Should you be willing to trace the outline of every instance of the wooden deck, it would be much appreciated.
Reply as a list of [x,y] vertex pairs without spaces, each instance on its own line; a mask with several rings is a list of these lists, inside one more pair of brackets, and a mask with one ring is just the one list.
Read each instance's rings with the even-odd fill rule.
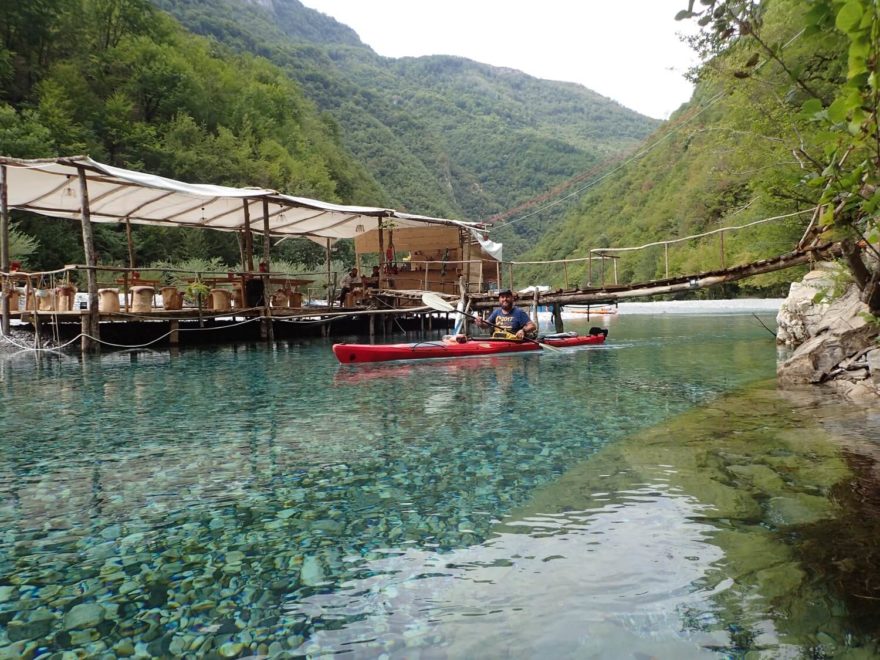
[[[235,338],[271,339],[277,327],[281,335],[299,334],[327,336],[356,334],[372,338],[389,336],[401,328],[426,330],[452,326],[450,315],[438,312],[422,303],[422,289],[385,289],[371,291],[354,307],[306,307],[264,306],[247,308],[213,309],[190,307],[174,310],[151,307],[149,311],[127,311],[99,312],[102,339],[110,332],[117,340],[114,345],[138,345],[142,336],[166,338],[165,342],[174,345],[181,342],[181,334],[188,330],[205,329],[215,330],[247,325],[260,328],[250,334],[239,332]],[[698,274],[627,285],[609,285],[592,288],[547,291],[521,295],[517,303],[522,307],[533,305],[544,306],[560,312],[562,307],[569,304],[603,306],[625,300],[697,290],[805,263],[837,254],[840,246],[830,243],[747,264]],[[58,337],[65,334],[87,333],[89,310],[78,309],[69,311],[41,310],[18,310],[9,312],[11,318],[32,326],[37,336],[50,330]],[[471,310],[484,311],[497,306],[497,296],[492,292],[469,294]],[[561,313],[553,315],[557,331],[562,329]],[[457,301],[458,295],[444,294],[448,301]],[[123,329],[131,325],[130,333]]]

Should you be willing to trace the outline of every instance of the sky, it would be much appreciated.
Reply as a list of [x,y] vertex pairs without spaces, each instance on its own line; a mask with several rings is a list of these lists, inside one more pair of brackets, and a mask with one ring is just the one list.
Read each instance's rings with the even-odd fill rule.
[[300,0],[305,5],[330,16],[353,29],[365,43],[380,55],[393,58],[439,54],[460,56],[491,65],[516,69],[539,78],[578,83],[649,117],[665,119],[691,96],[692,86],[682,76],[697,60],[688,46],[680,41],[680,33],[694,30],[693,22],[675,22],[674,15],[687,6],[687,0]]

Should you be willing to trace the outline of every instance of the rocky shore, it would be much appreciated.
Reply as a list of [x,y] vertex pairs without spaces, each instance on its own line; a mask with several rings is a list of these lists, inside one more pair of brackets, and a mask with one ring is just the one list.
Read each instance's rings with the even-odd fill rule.
[[792,355],[777,367],[778,384],[783,388],[811,384],[827,387],[852,400],[865,402],[880,399],[880,327],[860,298],[860,291],[856,285],[848,281],[841,266],[831,263],[820,263],[799,282],[793,283],[788,296],[782,304],[777,316],[777,343],[794,348]]

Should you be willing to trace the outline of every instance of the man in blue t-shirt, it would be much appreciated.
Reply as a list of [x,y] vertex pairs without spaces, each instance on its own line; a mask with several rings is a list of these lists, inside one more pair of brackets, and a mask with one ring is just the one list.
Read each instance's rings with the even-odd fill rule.
[[493,311],[485,322],[478,317],[477,322],[479,326],[494,325],[495,334],[499,334],[499,328],[514,336],[518,339],[523,339],[528,336],[533,336],[537,328],[524,310],[514,306],[514,299],[511,290],[506,289],[499,292],[499,308]]

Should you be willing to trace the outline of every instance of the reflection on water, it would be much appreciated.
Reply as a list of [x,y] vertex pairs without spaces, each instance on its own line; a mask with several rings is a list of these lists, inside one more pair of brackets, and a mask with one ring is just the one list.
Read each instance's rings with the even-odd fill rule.
[[[640,657],[835,655],[848,648],[874,653],[880,580],[876,567],[877,490],[874,465],[872,421],[834,416],[825,401],[778,393],[766,385],[725,397],[724,393],[773,375],[775,348],[758,322],[748,317],[613,318],[607,346],[549,354],[339,367],[326,343],[108,355],[93,359],[20,357],[0,363],[3,436],[0,469],[0,656],[77,651],[90,656],[248,656],[344,652],[362,656]],[[820,416],[821,425],[805,425],[804,416]]]
[[648,487],[621,494],[591,509],[526,516],[498,526],[493,536],[482,544],[445,553],[427,552],[422,548],[388,552],[389,556],[369,563],[373,576],[344,585],[341,591],[315,595],[290,604],[289,612],[354,619],[345,627],[320,631],[299,650],[311,654],[324,649],[350,649],[369,657],[380,652],[406,654],[406,643],[423,645],[452,657],[480,657],[490,648],[492,655],[508,657],[614,657],[623,647],[631,653],[685,657],[700,654],[700,648],[725,640],[700,631],[681,631],[681,619],[691,610],[709,610],[711,593],[694,594],[692,584],[705,576],[706,567],[723,556],[719,549],[706,541],[712,527],[691,521],[702,507],[687,497]]

